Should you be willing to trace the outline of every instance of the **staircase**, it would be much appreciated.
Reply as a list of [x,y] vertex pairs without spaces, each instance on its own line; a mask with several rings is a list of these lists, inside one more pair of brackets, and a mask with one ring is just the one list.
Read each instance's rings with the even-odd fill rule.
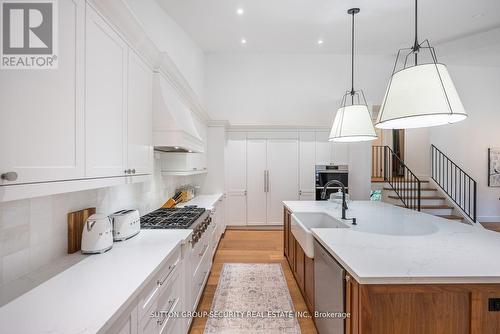
[[[469,223],[471,221],[475,221],[475,217],[468,217],[467,210],[463,211],[461,206],[457,205],[452,196],[442,188],[443,184],[437,176],[446,174],[441,169],[442,165],[439,165],[439,159],[432,159],[432,164],[431,169],[433,172],[430,180],[424,180],[417,177],[399,158],[389,146],[372,146],[372,189],[378,189],[382,191],[382,201],[390,203],[399,206],[423,212],[454,221]],[[454,186],[450,189],[452,176],[447,175],[449,181],[444,184],[452,193],[457,192],[458,197],[458,186]],[[473,199],[469,196],[465,196],[469,200]],[[444,181],[444,176],[440,179]],[[469,219],[465,219],[466,214]]]

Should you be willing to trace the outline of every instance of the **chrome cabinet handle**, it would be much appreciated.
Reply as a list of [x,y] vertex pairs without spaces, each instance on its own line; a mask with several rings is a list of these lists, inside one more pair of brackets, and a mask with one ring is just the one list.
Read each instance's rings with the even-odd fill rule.
[[3,180],[13,182],[11,181],[16,181],[18,177],[18,174],[15,172],[8,172],[0,175],[0,178]]

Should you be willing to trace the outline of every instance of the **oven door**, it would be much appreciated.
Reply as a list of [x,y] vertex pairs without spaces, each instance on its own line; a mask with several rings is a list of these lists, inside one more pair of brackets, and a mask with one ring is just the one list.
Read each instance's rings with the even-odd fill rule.
[[[332,180],[336,180],[341,182],[345,187],[348,194],[348,172],[342,171],[321,170],[316,172],[316,200],[321,200],[321,193],[325,184]],[[337,191],[342,188],[336,185],[332,185],[327,188],[326,196],[325,200],[329,198],[330,194]]]

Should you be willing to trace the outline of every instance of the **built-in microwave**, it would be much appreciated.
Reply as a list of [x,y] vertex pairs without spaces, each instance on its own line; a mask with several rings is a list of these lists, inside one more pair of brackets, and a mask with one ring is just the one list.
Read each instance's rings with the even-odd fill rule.
[[[316,200],[321,200],[321,193],[325,184],[332,180],[336,180],[341,182],[345,187],[348,193],[348,165],[337,165],[331,164],[329,165],[316,165],[315,169],[316,191]],[[336,192],[341,188],[336,185],[332,185],[327,188],[326,199],[328,199],[331,193]]]

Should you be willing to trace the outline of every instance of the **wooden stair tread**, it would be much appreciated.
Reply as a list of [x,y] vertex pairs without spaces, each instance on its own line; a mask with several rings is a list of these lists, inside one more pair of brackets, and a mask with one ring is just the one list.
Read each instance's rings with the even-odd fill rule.
[[[421,188],[421,191],[437,191],[437,189],[433,188]],[[401,190],[409,190],[407,191],[415,190],[415,191],[418,189],[414,188],[401,188]],[[384,187],[383,190],[395,190],[391,187]]]
[[[421,205],[420,208],[423,209],[453,209],[453,206],[447,205]],[[402,207],[406,207],[403,205],[398,205],[398,206]]]
[[454,215],[435,215],[438,217],[447,219],[452,220],[458,220],[462,221],[464,218],[460,216]]
[[[373,183],[384,183],[389,182],[385,180],[380,178],[372,178],[371,181]],[[391,179],[396,182],[411,183],[416,183],[416,181],[410,180],[405,180],[399,179],[395,178],[397,179]],[[429,181],[427,180],[421,180],[420,183],[429,183]]]
[[[421,196],[421,199],[424,200],[445,200],[445,197],[439,196]],[[392,199],[399,199],[399,196],[393,195],[389,195],[388,197]],[[411,196],[409,197],[405,197],[405,199],[415,199],[419,198],[415,196]]]

